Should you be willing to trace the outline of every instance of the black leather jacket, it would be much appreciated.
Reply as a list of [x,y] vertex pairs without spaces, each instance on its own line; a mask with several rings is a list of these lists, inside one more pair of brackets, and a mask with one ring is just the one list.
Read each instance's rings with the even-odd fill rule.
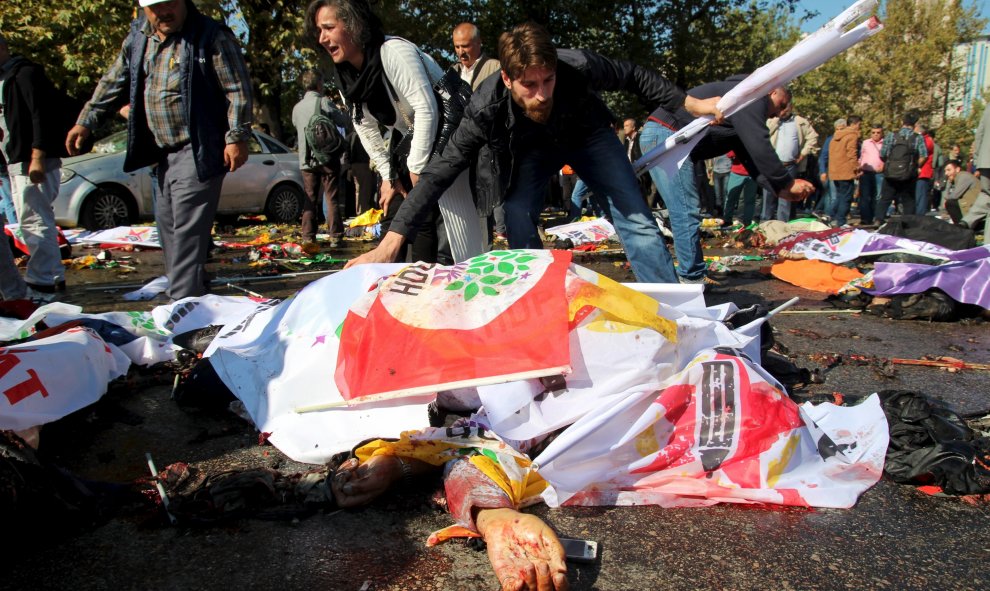
[[[441,156],[431,161],[422,173],[416,187],[409,193],[389,229],[410,238],[432,207],[462,171],[474,164],[476,171],[476,196],[479,213],[486,214],[505,197],[514,180],[513,158],[524,157],[529,144],[525,135],[517,124],[510,92],[498,75],[491,75],[474,93],[461,122]],[[610,59],[586,50],[559,49],[558,54],[557,77],[554,92],[553,112],[548,126],[554,143],[569,146],[580,145],[591,132],[609,126],[615,119],[596,92],[601,91],[627,90],[635,93],[648,109],[662,106],[673,111],[684,104],[685,93],[658,73],[627,61]]]

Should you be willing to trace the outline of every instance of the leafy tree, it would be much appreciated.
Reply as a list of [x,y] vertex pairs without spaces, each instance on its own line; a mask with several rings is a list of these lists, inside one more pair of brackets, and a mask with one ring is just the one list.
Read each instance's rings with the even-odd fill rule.
[[[798,35],[796,26],[780,29],[794,12],[795,0],[528,0],[380,0],[380,10],[387,32],[410,38],[441,61],[452,59],[450,32],[459,21],[472,21],[479,27],[487,52],[495,54],[499,35],[516,24],[531,20],[547,26],[558,46],[590,49],[611,57],[626,59],[656,69],[684,88],[719,79],[741,70],[751,70],[772,58]],[[644,116],[646,110],[627,94],[609,93],[604,97],[617,116]]]
[[976,100],[968,116],[961,117],[946,118],[941,126],[937,128],[936,139],[946,153],[952,145],[959,145],[961,149],[961,154],[968,155],[974,141],[975,131],[978,126],[986,105],[985,101]]
[[22,54],[45,66],[47,73],[54,83],[70,94],[81,98],[88,97],[120,48],[129,24],[135,13],[135,3],[130,0],[77,0],[73,3],[49,2],[41,0],[3,0],[3,7],[0,11],[0,29],[8,39],[12,52]]
[[305,7],[296,1],[280,0],[223,0],[213,3],[243,43],[255,95],[255,122],[267,123],[275,137],[294,135],[294,129],[286,133],[282,122],[290,123],[292,107],[302,94],[295,81],[305,68],[319,66],[326,67],[328,60],[323,51],[316,52],[312,43],[305,39],[303,31]]
[[868,123],[881,123],[888,127],[898,127],[904,111],[914,110],[925,120],[941,119],[946,83],[960,77],[959,68],[950,65],[950,56],[956,44],[973,37],[983,29],[985,21],[976,17],[975,5],[966,6],[958,0],[930,0],[926,2],[911,0],[888,0],[881,8],[881,18],[885,27],[883,31],[803,77],[795,84],[797,109],[817,124],[831,126],[831,120],[854,113],[859,114]]
[[950,67],[950,56],[956,44],[977,35],[985,23],[975,17],[975,6],[966,7],[957,0],[931,0],[923,3],[910,0],[889,0],[885,3],[883,20],[887,30],[869,40],[856,55],[861,78],[863,96],[869,97],[869,103],[862,104],[863,112],[872,118],[883,120],[892,125],[897,123],[902,112],[912,108],[928,118],[941,112],[945,82],[959,77],[958,69]]

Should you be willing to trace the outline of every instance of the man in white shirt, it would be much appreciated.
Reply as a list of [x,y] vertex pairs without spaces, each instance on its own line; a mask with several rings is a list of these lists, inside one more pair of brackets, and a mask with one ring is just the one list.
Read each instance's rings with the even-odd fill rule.
[[[473,91],[490,75],[500,71],[500,63],[497,59],[484,55],[481,50],[481,39],[479,29],[473,23],[464,22],[455,27],[452,34],[454,50],[458,60],[451,68],[459,72],[462,79],[470,85]],[[488,229],[487,244],[490,251],[493,247],[495,238],[505,239],[506,233],[504,212],[500,203],[494,209],[484,222]],[[474,187],[472,181],[472,192]]]
[[481,50],[481,39],[479,29],[472,23],[465,22],[456,26],[452,34],[454,49],[458,62],[451,67],[459,72],[462,79],[470,85],[474,91],[485,78],[496,72],[500,71],[500,65],[498,60],[484,55]]
[[[793,105],[789,105],[787,109],[776,118],[771,118],[767,123],[770,139],[780,160],[793,178],[798,178],[806,171],[807,157],[816,155],[818,150],[818,136],[808,120],[793,113]],[[775,193],[764,191],[762,214],[762,221],[773,219],[788,221],[791,216],[791,202],[778,199]]]

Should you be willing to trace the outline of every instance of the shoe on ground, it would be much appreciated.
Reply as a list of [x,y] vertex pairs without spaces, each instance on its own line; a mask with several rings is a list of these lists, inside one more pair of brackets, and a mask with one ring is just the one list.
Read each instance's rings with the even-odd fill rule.
[[40,306],[46,304],[56,301],[58,295],[52,286],[45,286],[53,289],[50,291],[40,291],[28,285],[25,297],[24,299],[26,299]]

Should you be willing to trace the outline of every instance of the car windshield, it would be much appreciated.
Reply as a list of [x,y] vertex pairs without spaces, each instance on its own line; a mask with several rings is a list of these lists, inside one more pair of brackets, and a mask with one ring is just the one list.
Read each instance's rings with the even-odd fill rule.
[[125,151],[127,146],[127,131],[125,130],[113,134],[98,141],[93,144],[92,152],[99,154],[111,154]]

